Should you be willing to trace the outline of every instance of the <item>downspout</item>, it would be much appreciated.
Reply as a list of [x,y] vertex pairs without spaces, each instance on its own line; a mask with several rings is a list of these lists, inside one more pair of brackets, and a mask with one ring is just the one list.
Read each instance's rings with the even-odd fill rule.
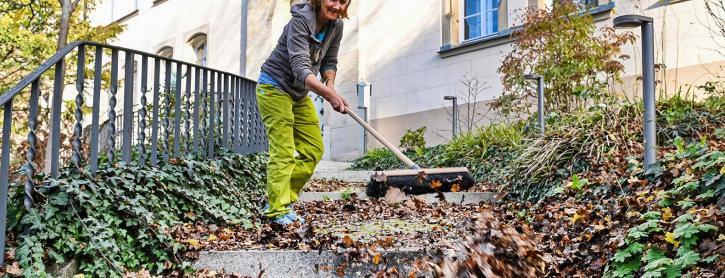
[[248,32],[247,28],[248,20],[248,6],[249,0],[242,0],[241,4],[240,31],[240,70],[239,75],[243,77],[247,77],[246,71],[247,55],[247,38]]

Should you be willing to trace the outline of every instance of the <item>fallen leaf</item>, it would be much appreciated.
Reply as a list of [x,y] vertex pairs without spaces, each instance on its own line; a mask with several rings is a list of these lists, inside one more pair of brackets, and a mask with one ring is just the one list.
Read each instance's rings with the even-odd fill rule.
[[373,257],[373,264],[378,265],[380,263],[381,257],[380,253],[375,253]]
[[210,236],[209,234],[208,241],[212,242],[210,241],[214,241],[217,240],[217,236],[213,234],[211,234]]
[[455,184],[453,184],[451,190],[453,192],[459,192],[460,190],[461,189],[459,184],[457,183]]
[[430,184],[431,188],[436,189],[440,188],[442,186],[442,182],[439,180],[432,180]]
[[353,241],[350,237],[349,235],[345,235],[343,239],[343,243],[344,243],[346,247],[350,247],[352,246],[354,242]]
[[192,239],[187,239],[185,242],[190,245],[195,247],[199,247],[200,246],[200,242],[198,240]]
[[406,200],[407,199],[405,193],[400,190],[399,188],[395,187],[390,187],[387,191],[384,197],[384,201],[389,205],[393,205],[398,204]]
[[662,219],[665,221],[667,221],[673,217],[673,215],[671,210],[672,209],[668,207],[663,209],[662,210]]
[[680,243],[680,242],[675,240],[674,237],[674,233],[668,232],[665,235],[665,241],[669,243],[670,243],[676,247],[678,247]]
[[5,271],[7,274],[16,275],[14,276],[20,275],[22,271],[21,270],[18,262],[15,262],[9,266],[5,269]]

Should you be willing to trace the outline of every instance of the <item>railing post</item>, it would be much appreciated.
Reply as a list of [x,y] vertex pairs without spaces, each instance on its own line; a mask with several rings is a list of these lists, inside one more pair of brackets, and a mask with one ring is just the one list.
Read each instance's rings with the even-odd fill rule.
[[124,88],[124,109],[123,113],[122,156],[125,163],[130,165],[131,161],[131,157],[133,126],[133,118],[134,114],[133,111],[134,67],[134,54],[130,52],[125,52],[125,70],[124,77],[125,81]]
[[223,76],[223,93],[222,99],[223,97],[222,109],[223,113],[222,126],[222,146],[228,149],[229,131],[229,102],[230,98],[229,93],[230,95],[229,86],[229,76],[225,74]]
[[96,173],[98,162],[98,146],[99,124],[100,102],[100,96],[102,76],[102,58],[103,56],[102,47],[96,46],[95,52],[94,81],[93,101],[92,122],[91,127],[90,148],[89,152],[90,156],[90,169],[92,173]]
[[215,121],[216,113],[215,108],[216,104],[215,95],[216,95],[215,90],[215,80],[216,72],[210,72],[210,79],[211,89],[209,95],[209,124],[207,141],[208,145],[207,157],[212,159],[215,157],[214,152],[214,145],[216,140],[214,132],[215,130]]
[[154,76],[152,104],[153,105],[152,110],[151,125],[152,123],[151,144],[151,166],[155,168],[158,164],[158,138],[159,112],[160,90],[160,59],[155,57],[154,66]]
[[194,93],[193,116],[193,150],[192,150],[194,154],[198,154],[199,150],[200,132],[199,126],[200,122],[199,117],[199,106],[201,101],[200,96],[200,69],[195,67],[194,72],[194,77],[195,75],[194,81],[195,85],[194,86]]
[[171,152],[169,142],[171,138],[170,133],[170,116],[171,96],[170,98],[171,90],[171,73],[172,69],[170,60],[165,60],[165,68],[164,77],[165,81],[164,96],[165,101],[164,104],[164,114],[163,118],[164,122],[163,155],[164,162],[168,162],[169,158]]
[[145,144],[146,136],[147,100],[146,94],[148,91],[148,56],[143,55],[141,61],[142,59],[141,88],[141,97],[140,102],[141,106],[139,120],[139,165],[145,165],[146,157],[145,150],[146,152]]
[[63,57],[55,66],[55,76],[54,85],[51,108],[51,127],[49,144],[50,150],[50,176],[55,179],[58,175],[59,165],[60,133],[60,130],[63,88],[63,83],[65,60]]
[[8,187],[9,181],[10,147],[11,143],[10,138],[12,123],[12,109],[13,99],[10,99],[4,106],[4,117],[2,139],[2,154],[0,157],[0,266],[4,264],[4,256],[6,240],[6,230],[7,208]]
[[116,96],[118,88],[118,50],[114,49],[112,51],[112,58],[111,89],[110,87],[111,96],[109,102],[110,109],[108,110],[109,124],[111,130],[110,135],[107,141],[108,155],[108,159],[109,167],[113,166],[115,159],[114,151],[115,147],[116,126],[116,114],[115,110],[116,102]]
[[75,137],[72,143],[73,154],[72,157],[72,162],[76,169],[80,170],[82,157],[81,159],[82,147],[81,143],[82,131],[82,122],[83,118],[82,107],[84,103],[83,98],[85,70],[85,46],[81,44],[78,48],[77,71],[77,75],[76,86],[77,94],[75,98],[76,109],[74,114],[76,121],[74,128],[74,133]]
[[180,63],[177,63],[176,66],[177,71],[176,74],[176,82],[174,86],[175,92],[175,98],[174,137],[174,156],[178,157],[181,152],[180,148],[181,134],[181,127],[180,129],[181,122],[181,118],[182,110],[181,112],[182,96],[181,92],[182,88],[182,67]]

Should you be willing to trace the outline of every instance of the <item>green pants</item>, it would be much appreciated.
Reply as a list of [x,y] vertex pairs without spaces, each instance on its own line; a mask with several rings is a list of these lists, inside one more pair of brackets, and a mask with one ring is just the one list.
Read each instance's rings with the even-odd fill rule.
[[271,85],[258,85],[256,96],[259,112],[265,127],[269,144],[269,152],[270,156],[267,168],[267,188],[269,207],[264,213],[267,217],[273,218],[286,214],[289,210],[288,206],[298,200],[298,195],[304,185],[308,182],[321,158],[324,150],[322,136],[316,111],[312,101],[308,96],[296,102],[285,92]]

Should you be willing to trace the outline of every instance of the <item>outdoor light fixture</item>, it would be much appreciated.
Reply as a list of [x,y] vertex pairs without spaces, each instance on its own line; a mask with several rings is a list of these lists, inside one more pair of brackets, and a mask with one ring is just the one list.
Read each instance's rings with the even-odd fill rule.
[[657,146],[656,127],[656,113],[654,87],[655,87],[654,74],[654,41],[653,18],[639,15],[623,15],[614,19],[614,28],[630,28],[641,27],[642,49],[642,71],[644,114],[644,170],[647,171],[652,164],[656,163],[656,150]]
[[537,85],[538,111],[538,115],[540,134],[543,135],[544,133],[544,100],[543,85],[544,87],[543,80],[543,76],[538,75],[534,74],[526,74],[523,79],[530,80],[537,80]]
[[453,138],[455,138],[457,134],[458,111],[457,106],[457,97],[455,96],[444,96],[444,100],[452,100],[452,112],[453,116],[452,125],[452,132]]

